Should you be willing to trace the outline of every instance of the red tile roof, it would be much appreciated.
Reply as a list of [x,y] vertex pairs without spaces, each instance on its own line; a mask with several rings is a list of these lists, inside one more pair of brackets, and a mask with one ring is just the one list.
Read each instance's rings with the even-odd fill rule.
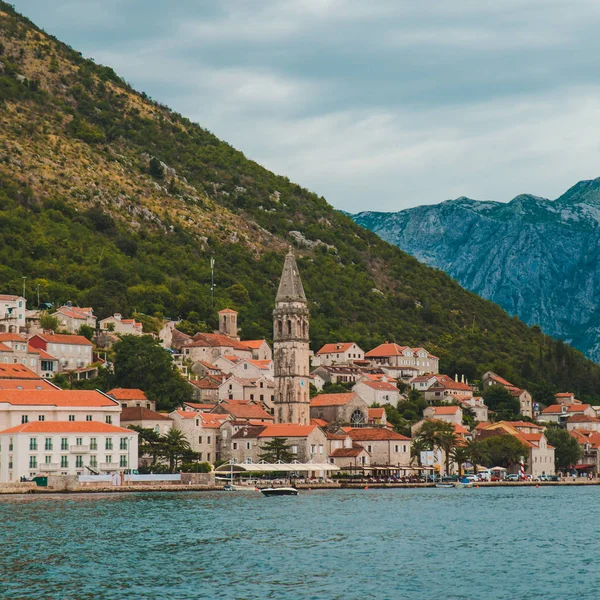
[[53,389],[51,390],[0,390],[0,403],[8,403],[12,405],[36,405],[70,407],[111,407],[118,406],[118,403],[99,392],[94,390],[63,390]]
[[214,334],[199,332],[194,335],[192,339],[195,340],[190,344],[185,344],[185,347],[227,347],[236,349],[249,351],[251,349],[245,343],[231,338],[225,335],[219,334]]
[[7,333],[3,332],[1,333],[0,334],[0,342],[26,342],[25,338],[15,333]]
[[436,375],[435,378],[436,382],[432,384],[430,389],[434,389],[439,387],[445,389],[451,389],[456,390],[467,391],[471,392],[472,388],[468,385],[464,383],[456,381],[447,375]]
[[323,428],[328,426],[328,422],[322,419],[318,418],[311,418],[310,423],[312,424],[310,425],[315,425]]
[[347,432],[354,441],[374,441],[389,440],[410,441],[410,438],[385,428],[375,428],[366,427],[362,428],[348,428]]
[[26,366],[17,364],[0,364],[0,379],[41,379],[40,376]]
[[206,378],[188,380],[188,383],[199,389],[212,390],[217,390],[221,384],[221,382],[217,382],[211,379],[204,377]]
[[218,314],[238,314],[238,312],[234,310],[229,308],[225,308],[225,309],[218,311]]
[[310,406],[342,406],[350,402],[356,395],[353,391],[348,393],[320,394],[312,398],[310,402]]
[[142,390],[135,388],[114,388],[106,393],[117,400],[140,400],[147,401],[147,398],[145,394]]
[[89,318],[93,318],[93,315],[85,313],[82,309],[78,309],[74,307],[61,307],[56,311],[59,313],[70,318],[81,320],[86,320]]
[[137,432],[98,421],[33,421],[0,431],[0,435],[8,434],[25,433],[31,434],[34,433],[96,433],[119,434],[126,434],[130,436],[138,436]]
[[187,419],[194,419],[199,418],[201,413],[195,411],[176,409],[174,412],[182,418]]
[[331,452],[330,457],[338,458],[351,457],[358,457],[361,453],[366,452],[368,453],[362,446],[358,445],[357,447],[347,448],[340,448],[336,449]]
[[259,349],[262,345],[266,343],[266,340],[262,339],[260,340],[244,340],[243,339],[242,344],[251,349],[255,349],[255,350]]
[[572,415],[572,416],[568,418],[567,422],[570,423],[575,423],[600,422],[600,419],[597,418],[592,416],[588,416],[584,414],[579,414],[577,415]]
[[13,351],[13,349],[9,347],[2,343],[0,343],[0,352],[5,352],[12,353]]
[[460,407],[456,406],[433,406],[427,408],[433,411],[434,415],[454,415],[458,413]]
[[515,387],[514,385],[505,379],[498,375],[492,372],[490,372],[490,374],[489,378],[495,381],[501,385],[508,387]]
[[333,343],[325,344],[321,349],[317,351],[317,355],[326,354],[331,354],[342,353],[346,351],[351,348],[354,342],[341,342],[337,343]]
[[216,406],[216,403],[195,403],[187,402],[186,401],[185,406],[193,409],[200,412],[213,410],[212,409]]
[[590,404],[573,404],[569,405],[559,404],[549,406],[542,411],[542,414],[561,414],[563,411],[563,407],[565,407],[565,413],[574,412],[583,412],[589,408],[590,408]]
[[409,347],[405,346],[400,346],[395,343],[384,343],[369,351],[365,353],[365,358],[381,358],[393,356],[399,356],[404,355],[404,351]]
[[153,421],[158,420],[162,420],[171,421],[171,419],[165,414],[150,410],[144,407],[123,407],[121,414],[121,422],[149,420]]
[[2,379],[0,382],[0,390],[57,390],[58,388],[53,385],[48,381],[44,379],[26,379],[22,380],[16,379]]
[[368,411],[368,418],[371,419],[381,419],[384,417],[385,413],[385,409],[382,407],[378,407],[374,408],[369,408]]
[[374,381],[369,380],[365,381],[361,381],[360,384],[364,385],[372,389],[381,391],[398,392],[398,388],[391,383],[386,382],[382,381]]
[[83,336],[77,335],[53,334],[47,334],[37,334],[30,339],[38,338],[41,339],[47,343],[76,345],[90,346],[94,345],[88,339]]
[[28,352],[37,354],[40,360],[49,361],[57,361],[59,360],[42,349],[35,348],[32,346],[28,346]]
[[214,410],[224,410],[236,419],[260,419],[272,421],[274,420],[273,416],[266,412],[260,405],[247,401],[226,400],[218,404]]
[[258,434],[258,437],[306,437],[312,433],[318,427],[314,425],[284,424],[276,424],[272,425],[267,425],[262,432]]

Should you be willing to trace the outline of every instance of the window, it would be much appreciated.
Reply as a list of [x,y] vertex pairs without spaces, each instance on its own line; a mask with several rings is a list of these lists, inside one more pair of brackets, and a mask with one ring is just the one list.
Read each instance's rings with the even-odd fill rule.
[[68,448],[68,438],[61,438],[61,450],[67,450]]
[[207,436],[207,444],[211,444],[211,436]]
[[316,454],[316,446],[317,445],[313,444],[311,446],[311,454]]
[[53,458],[49,455],[46,455],[45,458],[45,463],[47,464],[51,464],[51,458]]
[[48,451],[52,451],[53,449],[53,447],[52,438],[45,438],[45,450]]
[[127,450],[127,438],[123,438],[120,438],[120,450]]
[[90,438],[90,450],[97,450],[97,438]]
[[246,445],[247,449],[250,450],[251,448],[251,442],[247,442]]
[[76,458],[76,465],[75,463],[76,468],[82,468],[83,466],[83,456],[79,455],[77,455]]
[[209,461],[210,463],[211,457],[211,453],[207,453],[207,461]]
[[43,415],[39,415],[38,418],[39,421],[45,421],[45,416]]
[[30,442],[29,447],[30,451],[34,451],[37,450],[37,438],[30,438]]
[[196,419],[195,424],[196,422],[196,427],[199,427],[200,426],[199,419]]
[[34,469],[37,468],[37,457],[35,456],[30,456],[29,459],[29,467],[30,469]]
[[92,421],[92,415],[86,415],[86,421]]
[[237,442],[233,442],[232,447],[233,450],[237,450],[238,448],[238,444]]
[[75,421],[75,415],[69,415],[68,418],[69,421],[71,422]]
[[373,447],[372,445],[368,445],[367,448],[368,452],[371,453],[373,452]]
[[68,456],[64,455],[61,455],[61,468],[68,468]]
[[112,416],[108,415],[110,416],[106,416],[105,421],[108,424],[112,424]]
[[395,445],[394,447],[394,451],[397,452],[399,452],[399,445]]
[[319,445],[319,454],[321,454],[321,456],[324,452],[324,447],[321,443],[321,445]]
[[83,438],[79,438],[81,437],[77,438],[76,439],[76,445],[78,446],[82,446],[83,444]]
[[291,451],[293,454],[297,454],[298,450],[298,449],[297,445],[292,445],[291,447]]
[[202,444],[202,436],[199,436],[198,439],[198,443],[201,444]]
[[28,420],[28,415],[22,415],[21,420],[22,424],[27,423],[29,419]]
[[112,462],[112,455],[106,455],[105,457],[105,461],[107,464],[111,464]]
[[111,450],[113,449],[113,445],[112,438],[106,438],[105,443],[105,449],[107,450]]
[[121,455],[120,458],[120,467],[127,467],[127,456],[125,455]]
[[91,457],[90,455],[90,466],[93,467],[97,467],[97,459],[96,455],[92,455]]

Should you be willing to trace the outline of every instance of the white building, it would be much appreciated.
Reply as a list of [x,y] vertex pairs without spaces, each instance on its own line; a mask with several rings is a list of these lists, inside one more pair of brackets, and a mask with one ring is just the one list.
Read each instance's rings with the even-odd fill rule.
[[325,344],[316,354],[313,360],[313,366],[325,365],[327,366],[332,365],[351,364],[355,361],[363,361],[365,357],[364,351],[354,342],[340,342],[336,343]]
[[439,359],[422,347],[414,348],[406,346],[400,346],[394,343],[385,343],[378,346],[365,354],[365,359],[370,361],[373,366],[380,367],[387,373],[398,378],[410,379],[416,376],[427,374],[437,374],[439,371]]
[[123,319],[121,313],[115,313],[113,316],[100,320],[99,325],[101,331],[111,331],[118,334],[125,335],[135,335],[139,336],[143,335],[143,328],[142,323],[137,322],[133,319]]
[[135,431],[96,421],[85,422],[41,421],[26,422],[0,431],[0,482],[17,481],[22,477],[30,478],[37,475],[75,475],[97,473],[110,473],[138,467],[138,435]]
[[273,361],[267,360],[241,359],[232,366],[230,372],[234,377],[251,378],[256,378],[263,377],[269,379],[274,379],[274,368]]
[[93,345],[85,336],[47,333],[37,334],[30,338],[29,342],[30,346],[44,351],[58,360],[59,367],[59,371],[70,371],[85,368],[92,364],[93,358]]
[[59,325],[59,329],[71,333],[77,333],[82,325],[86,325],[96,330],[97,319],[93,314],[92,308],[88,307],[84,308],[74,307],[68,304],[57,309],[53,316],[58,320]]
[[0,295],[0,332],[8,332],[17,333],[26,328],[26,298],[16,295]]
[[400,395],[398,388],[392,383],[385,381],[375,381],[367,379],[363,379],[353,386],[352,391],[359,395],[369,406],[375,403],[381,405],[390,404],[395,407],[398,403]]

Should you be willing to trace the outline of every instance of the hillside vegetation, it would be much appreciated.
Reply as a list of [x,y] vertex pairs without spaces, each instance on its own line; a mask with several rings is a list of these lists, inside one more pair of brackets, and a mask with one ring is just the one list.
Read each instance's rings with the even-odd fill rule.
[[[578,352],[507,315],[498,306],[464,290],[443,272],[427,267],[333,209],[323,198],[265,169],[197,125],[130,88],[112,69],[94,63],[35,27],[0,0],[0,291],[18,292],[26,275],[30,305],[38,285],[41,301],[62,302],[68,300],[93,307],[100,318],[114,311],[186,318],[199,328],[215,327],[217,310],[228,305],[239,310],[243,337],[271,335],[271,313],[285,248],[294,243],[311,308],[311,337],[314,350],[327,341],[355,340],[366,350],[386,340],[426,347],[441,358],[442,371],[465,373],[471,380],[490,368],[535,391],[547,382],[561,390],[573,390],[583,398],[594,395],[600,382],[600,368]],[[215,303],[211,304],[209,258],[216,259]]]

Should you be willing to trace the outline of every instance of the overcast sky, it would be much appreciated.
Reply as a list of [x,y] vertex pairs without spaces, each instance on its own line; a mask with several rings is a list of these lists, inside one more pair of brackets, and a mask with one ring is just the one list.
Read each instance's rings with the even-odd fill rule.
[[14,5],[38,25],[100,63],[109,65],[134,86],[201,124],[261,164],[326,197],[335,207],[347,210],[396,210],[464,195],[479,199],[506,201],[523,192],[554,198],[579,180],[600,177],[600,34],[600,1],[591,0],[11,0]]

